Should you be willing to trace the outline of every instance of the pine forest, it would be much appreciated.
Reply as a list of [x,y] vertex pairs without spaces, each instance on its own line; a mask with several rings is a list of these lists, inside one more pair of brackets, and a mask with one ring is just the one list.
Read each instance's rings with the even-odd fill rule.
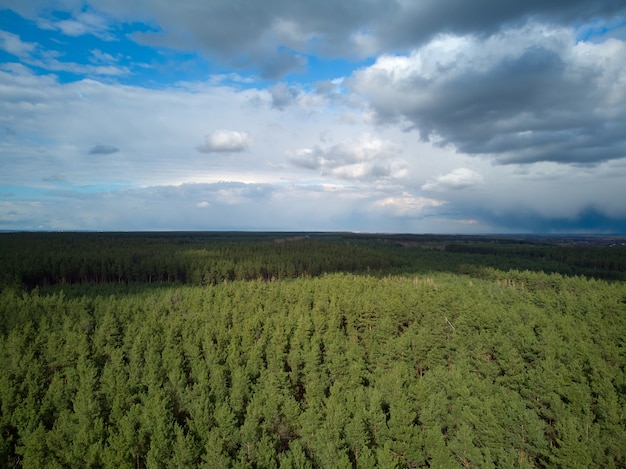
[[168,233],[0,233],[0,467],[15,468],[446,468],[626,468],[626,249],[623,239],[398,235],[339,233],[276,233],[176,232]]

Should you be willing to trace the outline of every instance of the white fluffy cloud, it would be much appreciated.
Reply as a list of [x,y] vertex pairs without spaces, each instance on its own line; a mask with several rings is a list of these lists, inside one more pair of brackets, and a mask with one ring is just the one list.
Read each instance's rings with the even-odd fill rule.
[[235,153],[244,151],[248,149],[252,142],[251,136],[245,132],[229,130],[217,130],[205,137],[205,141],[197,147],[197,151],[204,153]]
[[456,190],[464,189],[483,183],[483,177],[475,171],[465,168],[457,168],[449,173],[442,175],[430,180],[422,186],[422,190],[431,191],[443,191],[451,189]]
[[16,34],[0,30],[0,50],[3,50],[8,53],[20,58],[26,57],[35,50],[37,43],[26,42],[22,41],[20,37]]
[[[99,63],[94,65],[90,64],[81,64],[69,61],[60,60],[61,53],[54,50],[45,50],[37,42],[27,42],[22,40],[18,35],[5,31],[0,31],[0,50],[3,50],[16,57],[23,63],[33,67],[41,68],[45,70],[59,72],[67,72],[79,74],[84,74],[96,76],[118,76],[130,74],[130,70],[128,67],[116,65],[109,63],[103,64]],[[97,57],[97,53],[93,57]]]
[[43,29],[57,29],[66,35],[76,37],[90,34],[98,37],[104,40],[114,40],[114,36],[109,31],[110,28],[108,19],[99,14],[88,11],[77,11],[72,18],[60,20],[50,20],[40,17],[38,20],[38,26]]
[[289,154],[289,160],[296,166],[319,171],[322,175],[326,174],[345,179],[374,179],[390,177],[399,178],[406,174],[404,162],[397,158],[402,149],[392,142],[366,136],[361,139],[343,142],[329,146],[315,146],[311,148],[303,148]]
[[391,210],[394,215],[402,217],[416,217],[424,214],[425,211],[430,208],[442,207],[446,203],[445,201],[429,198],[419,197],[415,197],[408,193],[404,193],[402,196],[394,197],[389,197],[376,201],[374,205],[379,208],[385,210]]

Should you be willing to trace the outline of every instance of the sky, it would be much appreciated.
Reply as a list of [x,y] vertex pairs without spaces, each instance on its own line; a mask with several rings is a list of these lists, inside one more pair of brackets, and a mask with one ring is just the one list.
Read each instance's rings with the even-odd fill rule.
[[535,233],[626,234],[626,3],[622,0],[531,0],[516,2],[497,0],[176,0],[0,0],[0,230],[225,230],[401,232],[406,233]]

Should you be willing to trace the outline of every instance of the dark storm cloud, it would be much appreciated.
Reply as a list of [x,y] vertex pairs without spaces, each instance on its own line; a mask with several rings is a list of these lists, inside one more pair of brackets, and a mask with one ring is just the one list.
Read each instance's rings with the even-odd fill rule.
[[[310,1],[270,0],[262,2],[254,0],[187,0],[181,3],[146,0],[99,0],[92,3],[96,9],[123,20],[131,18],[152,22],[157,31],[135,34],[135,39],[142,43],[190,50],[198,48],[229,65],[241,68],[256,67],[263,76],[273,77],[300,69],[304,64],[301,55],[312,53],[335,57],[355,57],[370,56],[378,52],[405,50],[421,45],[440,33],[487,35],[497,32],[505,25],[520,24],[530,19],[559,24],[587,21],[593,18],[608,18],[626,11],[625,3],[620,0],[594,2],[586,0],[505,2],[500,0],[428,0],[416,2],[382,0]],[[37,7],[10,0],[9,7],[31,17]],[[80,17],[80,11],[75,1],[76,17]]]
[[564,0],[534,0],[519,2],[512,2],[493,0],[477,0],[469,2],[462,0],[424,0],[426,1],[405,2],[402,8],[396,1],[393,14],[389,15],[388,20],[379,22],[380,38],[389,46],[409,47],[421,44],[429,40],[438,33],[490,35],[497,32],[504,26],[519,25],[530,19],[537,21],[558,24],[567,24],[586,21],[592,18],[608,18],[626,11],[626,5],[620,0],[599,1],[579,0],[570,1]]
[[495,231],[502,230],[513,232],[546,233],[562,234],[573,233],[590,233],[617,234],[626,233],[626,218],[621,218],[608,215],[598,208],[592,207],[586,207],[574,216],[565,218],[553,217],[547,217],[531,212],[515,211],[504,213],[481,213],[477,218],[494,227]]
[[380,121],[407,120],[425,141],[432,138],[440,145],[453,145],[461,153],[492,155],[502,163],[530,163],[542,161],[586,164],[626,157],[626,72],[620,64],[626,60],[626,44],[618,41],[592,45],[577,44],[566,30],[549,30],[537,27],[526,27],[486,39],[471,37],[444,37],[405,57],[382,57],[374,66],[357,72],[350,82],[351,87],[369,100]]
[[115,153],[121,151],[116,147],[112,145],[98,144],[94,146],[89,150],[89,154],[94,155],[107,155]]
[[615,117],[597,110],[600,83],[595,83],[594,70],[583,70],[576,76],[569,76],[561,58],[554,52],[539,48],[531,48],[517,58],[506,59],[487,70],[470,73],[456,78],[434,90],[431,106],[413,109],[407,115],[423,134],[437,133],[448,143],[454,144],[462,153],[498,155],[503,163],[524,163],[542,161],[573,162],[584,163],[601,161],[625,156],[626,130],[626,115],[622,113],[618,118],[623,124],[616,127]]
[[279,78],[292,72],[301,72],[306,69],[307,61],[305,57],[286,50],[280,50],[273,52],[266,52],[257,56],[251,65],[255,65],[259,68],[261,76],[266,79],[274,80]]
[[[319,52],[312,49],[321,47],[333,55],[349,52],[348,41],[351,34],[369,25],[370,19],[376,17],[382,2],[345,1],[295,2],[288,0],[272,0],[264,2],[253,0],[217,0],[209,2],[201,0],[187,0],[184,8],[173,4],[146,1],[134,2],[137,10],[150,11],[152,18],[161,29],[158,33],[141,33],[134,37],[140,42],[182,48],[201,48],[208,54],[239,68],[258,67],[262,75],[270,76],[299,69],[304,65],[300,53]],[[117,16],[125,15],[134,8],[123,1],[101,1],[100,8]],[[144,7],[136,7],[137,3],[142,3]]]

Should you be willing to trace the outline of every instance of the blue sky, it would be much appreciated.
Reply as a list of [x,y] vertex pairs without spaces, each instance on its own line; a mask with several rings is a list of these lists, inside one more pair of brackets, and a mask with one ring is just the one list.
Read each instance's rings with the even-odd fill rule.
[[323,1],[182,0],[178,2],[107,0],[1,0],[0,5],[0,230],[335,230],[432,233],[626,233],[626,5],[620,1],[544,1],[540,2],[363,0]]

